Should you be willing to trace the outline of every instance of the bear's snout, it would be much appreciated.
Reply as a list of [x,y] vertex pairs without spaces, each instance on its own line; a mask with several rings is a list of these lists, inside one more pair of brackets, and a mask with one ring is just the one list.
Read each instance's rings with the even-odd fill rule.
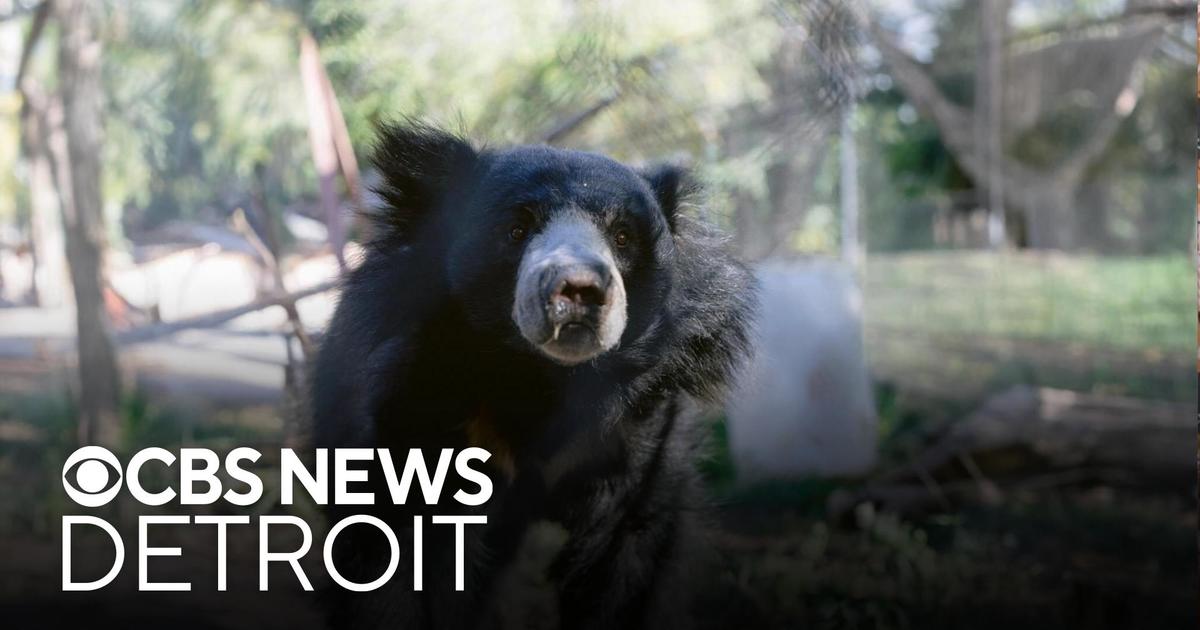
[[552,324],[560,326],[570,323],[580,323],[593,328],[597,322],[591,321],[598,317],[602,308],[608,303],[612,276],[602,264],[576,264],[565,267],[551,269],[552,273],[546,300],[547,316]]
[[626,321],[626,310],[624,285],[607,244],[589,219],[578,215],[564,217],[552,223],[530,242],[520,265],[514,301],[513,318],[523,337],[545,355],[559,363],[573,365],[590,359],[614,347],[623,333]]

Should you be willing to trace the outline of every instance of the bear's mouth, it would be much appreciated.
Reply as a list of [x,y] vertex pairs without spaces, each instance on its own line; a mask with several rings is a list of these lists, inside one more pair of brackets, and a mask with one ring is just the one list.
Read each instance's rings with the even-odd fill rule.
[[555,328],[548,340],[538,346],[542,353],[558,362],[570,365],[582,362],[592,358],[599,354],[604,350],[599,341],[599,336],[594,327],[582,322],[569,322]]
[[581,322],[569,322],[556,328],[552,337],[549,343],[559,343],[567,345],[583,345],[587,343],[594,343],[597,339],[597,334],[594,327],[588,324]]

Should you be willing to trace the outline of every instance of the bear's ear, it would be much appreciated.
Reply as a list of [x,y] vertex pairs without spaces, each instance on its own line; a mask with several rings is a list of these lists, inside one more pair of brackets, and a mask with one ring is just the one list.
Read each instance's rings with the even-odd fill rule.
[[385,207],[371,212],[369,217],[375,229],[374,239],[398,240],[403,241],[409,237],[416,224],[439,204],[455,179],[469,170],[477,158],[476,150],[463,138],[424,123],[409,120],[399,123],[389,123],[381,125],[371,160],[382,176],[382,180],[374,189],[382,197]]
[[675,164],[662,164],[643,169],[640,174],[648,183],[673,233],[675,233],[680,206],[699,191],[699,187],[688,168],[684,166]]

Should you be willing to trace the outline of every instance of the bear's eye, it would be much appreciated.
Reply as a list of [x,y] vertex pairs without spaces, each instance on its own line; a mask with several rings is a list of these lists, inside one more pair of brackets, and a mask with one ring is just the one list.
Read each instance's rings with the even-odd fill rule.
[[513,225],[509,232],[509,238],[515,242],[521,242],[526,238],[528,233],[526,228],[521,225]]
[[618,248],[623,248],[627,246],[631,240],[628,231],[623,228],[615,233],[614,238],[614,242]]

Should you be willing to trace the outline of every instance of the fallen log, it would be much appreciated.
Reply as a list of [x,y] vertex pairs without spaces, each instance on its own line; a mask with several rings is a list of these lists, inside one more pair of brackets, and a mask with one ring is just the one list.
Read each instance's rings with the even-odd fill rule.
[[992,397],[978,410],[951,428],[947,435],[904,467],[883,477],[888,480],[912,475],[915,470],[933,471],[955,461],[963,453],[973,454],[977,460],[984,454],[1014,449],[1024,450],[1053,469],[1083,466],[1113,467],[1155,475],[1175,476],[1193,468],[1196,443],[1195,411],[1187,404],[1083,393],[1056,389],[1018,386]]
[[332,290],[338,286],[338,281],[329,281],[305,289],[285,294],[264,297],[244,305],[193,317],[134,328],[117,334],[116,341],[121,344],[135,344],[149,341],[190,329],[216,328],[239,317],[268,308],[279,306],[286,308],[305,298]]
[[1195,475],[1196,424],[1194,410],[1187,404],[1084,393],[1020,385],[989,398],[981,408],[953,426],[942,437],[901,466],[878,475],[857,490],[839,492],[830,498],[827,511],[835,517],[866,501],[905,511],[909,508],[943,508],[963,500],[997,501],[1004,490],[1101,481],[1108,483],[1187,486]]

